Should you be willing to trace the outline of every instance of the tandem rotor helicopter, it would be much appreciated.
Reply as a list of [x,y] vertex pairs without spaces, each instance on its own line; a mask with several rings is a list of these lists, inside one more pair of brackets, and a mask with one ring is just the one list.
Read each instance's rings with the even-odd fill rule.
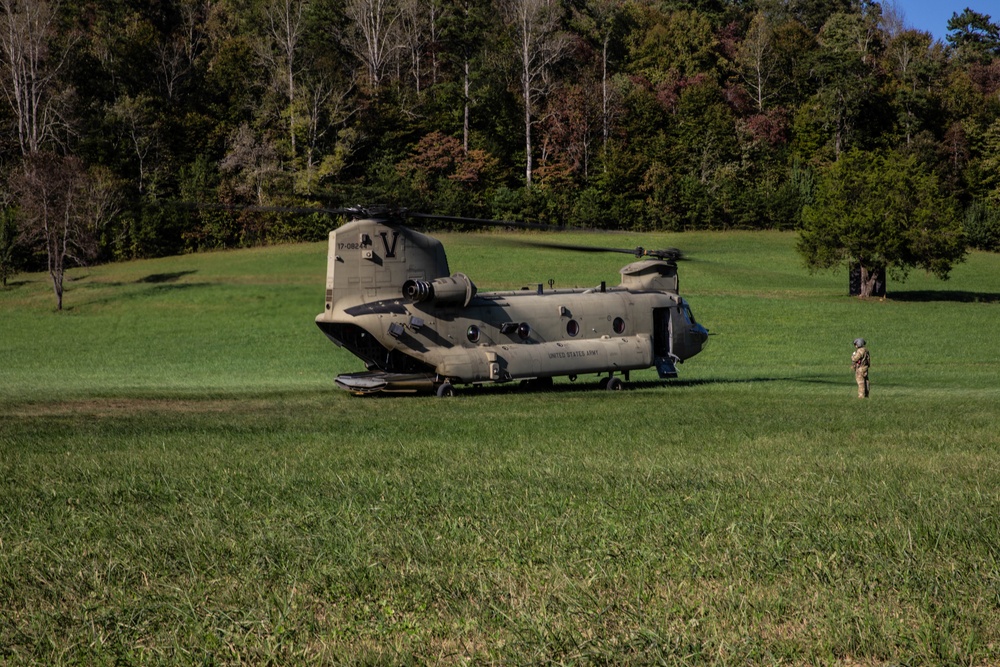
[[695,320],[687,302],[678,294],[677,250],[656,250],[553,246],[567,249],[635,254],[636,260],[621,269],[621,285],[610,287],[604,283],[588,289],[528,289],[481,293],[467,274],[451,272],[442,242],[404,225],[406,218],[498,225],[534,226],[514,223],[359,208],[331,211],[354,219],[330,232],[324,310],[315,317],[318,327],[333,342],[365,362],[365,372],[341,374],[334,379],[338,386],[357,395],[381,392],[433,393],[450,397],[458,386],[520,381],[540,387],[551,385],[553,377],[597,374],[604,389],[620,390],[632,371],[655,367],[661,379],[677,377],[676,364],[700,353],[708,340],[708,331]]

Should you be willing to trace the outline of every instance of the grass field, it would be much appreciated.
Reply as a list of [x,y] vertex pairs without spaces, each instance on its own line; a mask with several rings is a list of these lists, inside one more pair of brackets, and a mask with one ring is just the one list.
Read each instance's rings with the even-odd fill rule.
[[[681,265],[681,290],[713,336],[706,350],[680,367],[680,379],[661,385],[652,371],[633,374],[629,392],[599,392],[592,377],[539,394],[503,387],[460,391],[456,397],[356,398],[332,388],[334,374],[363,369],[359,361],[328,343],[311,321],[322,307],[325,246],[314,244],[196,255],[72,270],[61,314],[44,275],[20,275],[0,295],[0,664],[584,664],[993,665],[1000,657],[1000,256],[975,253],[943,283],[915,273],[906,284],[890,281],[890,299],[864,303],[846,296],[846,274],[808,274],[801,268],[790,233],[690,233],[670,235],[567,235],[559,242],[682,247],[693,259]],[[559,286],[616,284],[625,257],[506,247],[503,236],[444,235],[452,270],[467,272],[482,290],[554,282]],[[871,400],[858,402],[848,359],[856,336],[868,338],[873,358]]]

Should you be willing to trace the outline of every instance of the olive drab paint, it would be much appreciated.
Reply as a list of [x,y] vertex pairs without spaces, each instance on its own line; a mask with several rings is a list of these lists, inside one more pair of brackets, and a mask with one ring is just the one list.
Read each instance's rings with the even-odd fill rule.
[[443,245],[436,239],[389,220],[373,218],[353,221],[330,233],[324,310],[316,318],[317,325],[332,342],[345,348],[364,362],[365,372],[338,375],[336,385],[354,393],[438,391],[439,395],[451,395],[454,386],[528,380],[545,383],[558,376],[602,375],[604,385],[619,389],[622,381],[614,375],[655,366],[662,378],[676,377],[676,364],[701,352],[709,332],[694,320],[690,307],[679,294],[676,263],[663,259],[639,259],[621,269],[621,284],[616,287],[599,286],[586,289],[544,289],[540,283],[533,289],[480,293],[467,274],[451,273]]

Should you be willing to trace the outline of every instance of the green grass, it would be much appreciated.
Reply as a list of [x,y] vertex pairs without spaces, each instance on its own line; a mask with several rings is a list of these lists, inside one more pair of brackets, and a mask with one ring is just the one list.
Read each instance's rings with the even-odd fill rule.
[[[332,388],[332,375],[361,368],[360,362],[329,344],[311,322],[321,307],[325,248],[317,244],[199,255],[73,270],[61,314],[42,275],[19,276],[0,296],[0,664],[207,664],[424,663],[983,665],[1000,663],[1000,387],[1000,257],[975,253],[944,284],[916,273],[903,285],[890,281],[890,299],[865,303],[846,297],[846,275],[805,273],[795,254],[792,234],[687,234],[672,235],[573,235],[556,240],[628,247],[682,246],[692,259],[681,266],[681,289],[714,337],[704,353],[681,366],[681,380],[660,385],[652,372],[634,374],[631,392],[597,392],[591,377],[538,394],[505,387],[462,391],[454,398],[355,398]],[[505,247],[491,237],[444,235],[453,271],[467,272],[482,290],[556,281],[557,286],[615,283],[622,257]],[[867,337],[873,353],[871,400],[858,402],[849,363],[851,339]]]

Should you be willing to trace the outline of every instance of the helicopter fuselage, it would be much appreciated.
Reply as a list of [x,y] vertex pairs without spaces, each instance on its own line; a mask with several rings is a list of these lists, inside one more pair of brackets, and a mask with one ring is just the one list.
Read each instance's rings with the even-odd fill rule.
[[662,260],[639,260],[623,268],[621,286],[546,290],[540,284],[530,289],[480,294],[465,274],[450,275],[441,242],[406,228],[373,220],[360,220],[330,233],[326,310],[316,318],[318,326],[333,341],[364,361],[367,372],[339,376],[336,384],[355,393],[432,390],[443,385],[491,383],[593,374],[613,375],[656,366],[661,377],[676,377],[675,364],[699,353],[707,339],[707,331],[694,321],[689,305],[677,292],[676,265]]

